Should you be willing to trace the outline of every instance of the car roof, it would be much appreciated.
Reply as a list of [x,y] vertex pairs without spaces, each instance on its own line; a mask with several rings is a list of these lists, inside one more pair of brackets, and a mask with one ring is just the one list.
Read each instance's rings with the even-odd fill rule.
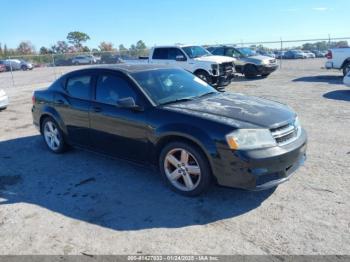
[[78,70],[73,72],[88,70],[94,69],[105,70],[111,70],[120,71],[126,73],[131,73],[147,71],[161,69],[179,69],[179,67],[166,65],[148,64],[119,64],[117,65],[105,65],[95,66],[84,69]]
[[177,44],[173,45],[166,45],[158,46],[154,46],[154,48],[175,48],[173,47],[182,48],[195,46],[199,46],[202,47],[201,45],[197,45],[193,44],[194,45],[188,44]]

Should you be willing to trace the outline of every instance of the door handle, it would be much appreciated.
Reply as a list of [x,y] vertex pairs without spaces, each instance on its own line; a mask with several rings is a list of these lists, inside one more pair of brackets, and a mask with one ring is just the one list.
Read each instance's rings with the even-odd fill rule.
[[98,107],[93,107],[93,111],[96,112],[101,112],[102,110],[102,108]]

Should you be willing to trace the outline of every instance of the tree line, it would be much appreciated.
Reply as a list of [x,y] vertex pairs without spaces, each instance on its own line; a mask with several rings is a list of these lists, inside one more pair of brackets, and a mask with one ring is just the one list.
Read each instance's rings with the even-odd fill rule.
[[99,44],[97,48],[93,48],[91,49],[84,44],[91,38],[88,34],[81,32],[77,31],[73,31],[68,33],[66,40],[62,40],[58,41],[54,44],[48,47],[43,46],[37,51],[34,45],[29,41],[24,41],[20,42],[17,48],[8,48],[6,44],[2,45],[0,42],[0,57],[18,56],[27,55],[40,55],[61,54],[65,54],[85,52],[97,53],[100,52],[117,52],[123,55],[128,55],[132,57],[142,56],[147,55],[147,47],[145,43],[141,40],[127,48],[122,44],[117,47],[115,47],[113,43],[104,41]]
[[[90,39],[90,36],[84,32],[74,31],[67,34],[66,40],[57,41],[56,43],[49,47],[41,46],[38,52],[30,41],[24,41],[20,42],[17,48],[8,48],[6,44],[2,45],[0,42],[0,57],[5,58],[11,56],[34,55],[66,54],[84,52],[98,53],[99,52],[113,52],[132,57],[145,56],[147,55],[148,51],[146,44],[141,40],[127,48],[122,43],[116,48],[113,43],[104,41],[99,44],[97,48],[90,48],[84,44]],[[301,46],[297,46],[287,49],[319,50],[322,51],[332,48],[349,46],[347,41],[330,42],[326,41],[319,41],[321,42],[310,43],[306,43]],[[264,50],[272,50],[262,45],[252,45],[250,48]]]

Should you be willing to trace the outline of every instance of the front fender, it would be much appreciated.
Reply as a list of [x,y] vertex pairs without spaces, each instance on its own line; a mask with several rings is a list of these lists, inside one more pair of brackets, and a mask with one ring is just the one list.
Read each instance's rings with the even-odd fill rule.
[[183,138],[191,141],[198,146],[199,146],[206,156],[212,168],[214,165],[214,159],[218,157],[218,151],[214,139],[210,137],[210,135],[201,129],[195,126],[184,125],[179,123],[180,124],[169,124],[161,127],[155,130],[155,140],[151,142],[157,146],[162,140],[170,137]]

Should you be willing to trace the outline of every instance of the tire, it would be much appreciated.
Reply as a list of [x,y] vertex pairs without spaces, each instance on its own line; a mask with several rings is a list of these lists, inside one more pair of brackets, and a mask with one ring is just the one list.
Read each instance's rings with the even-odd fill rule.
[[348,63],[344,64],[343,69],[343,76],[346,76],[350,71],[350,62],[346,62]]
[[197,71],[195,74],[197,77],[210,84],[210,76],[206,71],[200,70],[201,71]]
[[246,78],[253,78],[257,77],[258,73],[259,74],[256,67],[254,66],[255,65],[249,64],[245,66],[243,71]]
[[67,145],[64,139],[63,133],[54,119],[50,117],[46,117],[42,123],[41,128],[43,138],[45,143],[50,151],[57,154],[63,153],[67,148]]
[[206,157],[198,148],[188,143],[180,142],[172,142],[165,146],[160,153],[159,162],[160,171],[167,185],[174,191],[182,195],[191,197],[199,195],[207,191],[211,184],[212,179],[211,170]]
[[28,69],[26,65],[22,65],[21,68],[23,71],[29,70]]

